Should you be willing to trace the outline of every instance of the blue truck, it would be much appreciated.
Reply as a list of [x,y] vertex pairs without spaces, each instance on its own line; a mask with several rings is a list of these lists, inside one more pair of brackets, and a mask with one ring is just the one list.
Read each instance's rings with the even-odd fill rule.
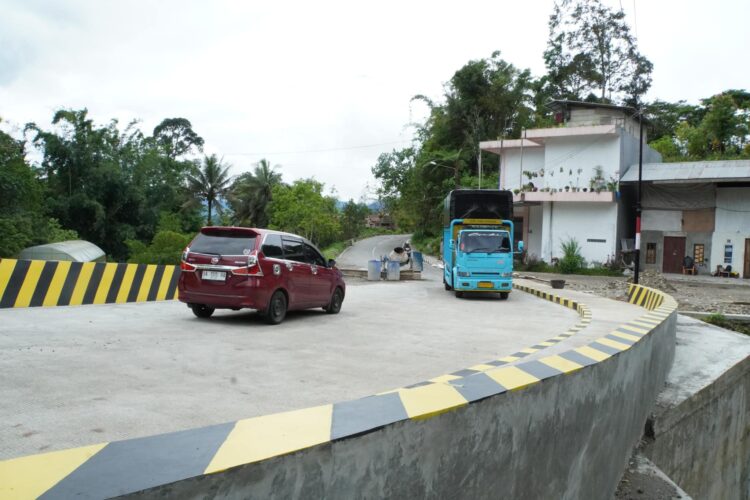
[[[444,269],[444,285],[446,290],[454,290],[456,297],[461,297],[467,292],[499,293],[502,300],[507,299],[512,289],[513,257],[514,253],[513,198],[512,192],[505,190],[453,190],[445,198],[443,210],[443,230],[442,253]],[[519,240],[517,247],[519,252],[523,250],[523,242]]]

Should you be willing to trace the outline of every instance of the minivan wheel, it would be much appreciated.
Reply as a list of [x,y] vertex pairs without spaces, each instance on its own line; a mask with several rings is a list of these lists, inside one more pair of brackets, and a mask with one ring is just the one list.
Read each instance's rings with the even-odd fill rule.
[[281,290],[277,290],[272,296],[264,316],[267,323],[272,324],[279,324],[284,320],[287,310],[287,300],[285,295]]
[[215,308],[202,304],[192,304],[191,309],[196,317],[205,319],[211,317],[215,310]]
[[340,311],[342,306],[344,295],[342,289],[337,287],[332,296],[330,303],[323,309],[329,314],[338,314]]

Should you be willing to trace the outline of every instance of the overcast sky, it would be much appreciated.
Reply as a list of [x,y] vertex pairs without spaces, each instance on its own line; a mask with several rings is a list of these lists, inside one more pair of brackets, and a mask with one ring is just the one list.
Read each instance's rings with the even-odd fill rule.
[[[431,2],[313,2],[123,1],[0,0],[0,113],[5,131],[12,131],[30,120],[47,127],[56,108],[88,108],[92,118],[101,125],[116,117],[123,124],[138,118],[146,134],[165,117],[186,117],[206,142],[206,152],[223,156],[235,175],[248,170],[262,157],[279,166],[285,181],[312,176],[334,189],[340,199],[359,199],[376,184],[369,171],[380,153],[409,145],[413,130],[408,124],[425,116],[424,105],[409,101],[416,93],[440,100],[444,83],[468,60],[486,58],[499,49],[504,59],[539,76],[545,72],[542,58],[553,0]],[[624,8],[638,36],[640,51],[654,63],[653,85],[647,99],[694,102],[729,88],[750,89],[750,28],[750,0],[657,0],[606,1],[607,5]]]

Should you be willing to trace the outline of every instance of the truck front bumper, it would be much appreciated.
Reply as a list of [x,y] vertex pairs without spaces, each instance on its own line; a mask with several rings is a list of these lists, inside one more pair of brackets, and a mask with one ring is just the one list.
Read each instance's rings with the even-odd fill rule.
[[453,289],[459,291],[482,292],[510,292],[512,289],[512,278],[503,278],[491,279],[471,277],[456,277]]

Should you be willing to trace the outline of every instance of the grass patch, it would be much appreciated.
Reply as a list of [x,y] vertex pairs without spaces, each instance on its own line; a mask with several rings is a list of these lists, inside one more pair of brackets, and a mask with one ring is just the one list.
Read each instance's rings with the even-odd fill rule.
[[702,321],[723,328],[738,332],[746,335],[750,335],[750,324],[729,320],[722,313],[715,313],[702,318]]
[[325,248],[321,250],[326,260],[333,259],[335,260],[350,244],[351,242],[348,240],[334,243]]
[[439,257],[441,256],[440,247],[442,240],[442,236],[427,236],[419,234],[414,234],[411,240],[412,247],[418,249],[424,254]]

